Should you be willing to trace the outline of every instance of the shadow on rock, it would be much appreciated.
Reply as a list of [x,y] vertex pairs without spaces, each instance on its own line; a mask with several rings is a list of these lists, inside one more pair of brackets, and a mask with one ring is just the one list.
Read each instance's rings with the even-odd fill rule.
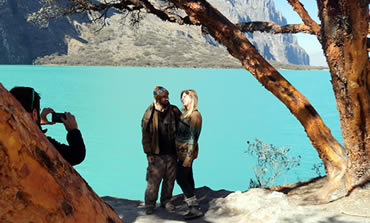
[[[172,203],[175,207],[175,210],[170,212],[163,208],[159,207],[158,203],[153,215],[145,215],[144,203],[141,201],[137,201],[117,198],[106,196],[102,199],[111,206],[125,223],[144,223],[181,222],[185,222],[183,215],[186,213],[187,209],[186,203],[184,201],[184,194],[173,196]],[[204,186],[195,190],[195,193],[200,203],[201,212],[205,213],[209,210],[211,201],[219,198],[223,198],[233,192],[224,190],[214,191],[209,188]],[[209,223],[209,221],[205,220],[203,216],[199,218],[188,221],[194,223]]]

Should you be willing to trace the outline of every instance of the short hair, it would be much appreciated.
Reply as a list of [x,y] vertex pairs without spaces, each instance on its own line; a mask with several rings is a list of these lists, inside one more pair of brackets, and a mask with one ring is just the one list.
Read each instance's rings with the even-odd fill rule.
[[40,101],[41,97],[40,96],[33,88],[29,87],[15,87],[10,90],[10,92],[21,104],[26,111],[31,113],[33,110],[34,109],[40,110]]

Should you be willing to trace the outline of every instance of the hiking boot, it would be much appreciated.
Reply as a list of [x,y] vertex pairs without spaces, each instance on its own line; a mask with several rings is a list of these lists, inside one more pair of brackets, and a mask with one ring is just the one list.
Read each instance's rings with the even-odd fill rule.
[[199,206],[190,206],[188,213],[184,215],[184,220],[189,220],[194,219],[200,217],[204,216],[203,215],[203,213],[200,209]]
[[146,207],[145,210],[146,215],[150,215],[154,213],[154,207]]
[[167,203],[161,203],[160,207],[164,208],[169,212],[173,212],[175,210],[175,206],[170,202],[165,202]]

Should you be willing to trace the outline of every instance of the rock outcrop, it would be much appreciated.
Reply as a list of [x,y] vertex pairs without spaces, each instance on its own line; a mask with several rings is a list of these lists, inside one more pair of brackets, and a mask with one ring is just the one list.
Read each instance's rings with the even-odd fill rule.
[[[232,192],[223,190],[215,191],[207,187],[196,188],[195,192],[200,202],[200,206],[205,216],[190,221],[193,223],[223,223],[227,222],[234,223],[291,223],[295,222],[304,223],[330,222],[345,223],[370,223],[370,208],[367,203],[370,202],[370,189],[359,189],[349,196],[327,204],[315,205],[299,205],[303,198],[298,195],[293,195],[289,196],[281,192],[271,191],[264,189],[251,189],[245,192]],[[119,216],[124,218],[127,223],[162,223],[187,222],[182,218],[186,211],[183,194],[174,197],[173,203],[176,208],[173,212],[169,212],[162,208],[158,207],[155,211],[154,215],[145,215],[144,207],[142,202],[110,197],[103,197],[103,199],[113,207]],[[311,184],[308,187],[310,191],[315,186]]]

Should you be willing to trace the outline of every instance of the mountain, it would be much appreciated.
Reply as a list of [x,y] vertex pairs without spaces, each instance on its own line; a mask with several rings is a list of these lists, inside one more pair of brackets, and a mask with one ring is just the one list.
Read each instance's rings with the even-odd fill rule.
[[[290,34],[272,34],[257,32],[252,33],[248,33],[247,37],[258,50],[265,59],[287,64],[297,64],[306,65],[310,64],[308,54],[298,44],[296,39],[297,38]],[[239,23],[255,21],[260,21],[273,22],[280,25],[285,25],[287,22],[280,12],[275,7],[274,0],[208,0],[229,19],[234,23]]]
[[37,10],[41,7],[39,1],[33,0],[0,0],[0,64],[32,64],[33,60],[39,57],[56,53],[62,54],[67,52],[67,46],[65,42],[65,36],[70,36],[74,38],[79,38],[75,28],[72,24],[71,19],[67,18],[60,19],[55,21],[51,21],[50,25],[46,28],[41,28],[26,21],[27,15]]
[[[41,28],[26,21],[27,16],[39,8],[39,1],[33,0],[0,0],[0,49],[2,53],[0,57],[0,64],[55,64],[133,66],[162,66],[185,67],[240,67],[240,62],[230,56],[224,47],[219,45],[209,36],[202,36],[199,26],[183,26],[161,21],[156,17],[148,15],[136,26],[131,26],[129,16],[124,16],[113,11],[106,21],[106,26],[100,30],[102,24],[96,23],[92,24],[87,22],[79,17],[64,18],[52,21],[46,28]],[[280,63],[309,65],[309,56],[297,43],[295,37],[289,34],[277,35],[256,32],[247,34],[248,38],[266,59]],[[286,24],[286,20],[275,8],[273,0],[211,0],[210,2],[234,22],[263,21],[272,21],[279,24]]]

